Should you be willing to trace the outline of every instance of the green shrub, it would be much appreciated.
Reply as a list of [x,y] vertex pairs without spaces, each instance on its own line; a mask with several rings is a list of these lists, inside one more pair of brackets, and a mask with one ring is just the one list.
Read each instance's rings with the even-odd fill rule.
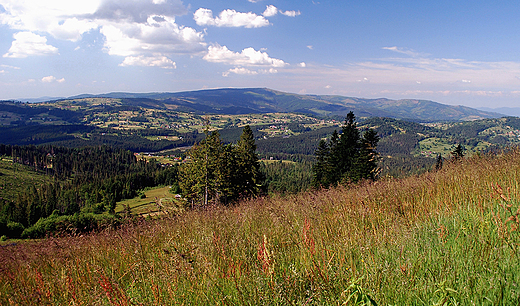
[[114,215],[87,213],[78,213],[74,215],[59,216],[54,214],[46,218],[41,218],[37,223],[26,229],[25,229],[21,235],[22,238],[41,238],[46,236],[59,235],[66,235],[90,232],[97,229],[116,226],[120,224],[120,217]]
[[20,238],[22,233],[23,232],[25,228],[21,223],[15,222],[11,222],[7,223],[7,236],[10,238]]

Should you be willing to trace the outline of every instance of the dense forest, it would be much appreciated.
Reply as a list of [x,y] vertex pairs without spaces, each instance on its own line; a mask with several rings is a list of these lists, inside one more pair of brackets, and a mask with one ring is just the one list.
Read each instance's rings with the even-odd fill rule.
[[[119,149],[114,149],[106,146],[79,148],[70,148],[50,146],[22,146],[0,145],[0,154],[12,157],[12,162],[34,167],[34,171],[40,171],[53,178],[52,182],[37,186],[31,185],[15,199],[3,199],[0,203],[0,230],[10,235],[20,235],[24,237],[37,237],[43,235],[48,229],[41,228],[45,218],[61,216],[85,215],[92,219],[92,214],[100,214],[104,212],[111,212],[114,220],[117,219],[113,214],[117,202],[126,199],[135,197],[143,188],[169,184],[177,187],[177,166],[167,167],[155,162],[138,161],[131,151]],[[86,230],[95,225],[90,225],[86,228],[81,228],[82,224],[73,230]]]

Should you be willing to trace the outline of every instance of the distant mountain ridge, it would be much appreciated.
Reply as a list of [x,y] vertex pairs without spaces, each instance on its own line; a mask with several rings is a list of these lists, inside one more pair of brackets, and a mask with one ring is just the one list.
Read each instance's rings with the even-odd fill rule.
[[386,117],[426,122],[471,120],[502,117],[502,114],[460,106],[453,106],[431,101],[412,99],[394,100],[383,98],[371,99],[326,95],[304,95],[289,93],[263,88],[225,88],[218,89],[178,92],[133,93],[121,92],[116,92],[96,95],[86,94],[74,96],[67,99],[81,99],[98,97],[105,98],[122,99],[125,104],[137,106],[201,113],[234,114],[285,112],[295,112],[325,116],[345,116],[349,111],[353,111],[358,117]]
[[520,107],[505,107],[495,108],[483,107],[479,107],[478,109],[489,112],[495,112],[507,115],[507,116],[511,116],[520,117]]

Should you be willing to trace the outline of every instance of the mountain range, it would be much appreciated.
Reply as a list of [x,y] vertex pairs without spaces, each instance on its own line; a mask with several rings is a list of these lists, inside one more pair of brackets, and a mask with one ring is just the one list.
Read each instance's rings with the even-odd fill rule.
[[424,122],[443,121],[463,121],[490,118],[497,118],[505,115],[496,112],[480,110],[468,107],[447,105],[427,100],[410,99],[394,100],[384,98],[372,99],[327,95],[303,95],[283,92],[265,88],[224,88],[218,89],[167,93],[138,93],[116,92],[96,95],[84,94],[67,98],[66,100],[82,100],[90,98],[104,98],[121,99],[122,103],[126,105],[200,113],[229,114],[266,113],[283,112],[302,113],[328,117],[335,116],[344,117],[350,110],[360,117],[386,117]]

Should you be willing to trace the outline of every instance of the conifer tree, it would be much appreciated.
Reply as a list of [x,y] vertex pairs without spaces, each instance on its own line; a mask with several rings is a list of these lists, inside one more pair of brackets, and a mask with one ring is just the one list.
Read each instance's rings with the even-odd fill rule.
[[327,188],[329,185],[328,174],[330,150],[329,151],[329,146],[325,140],[321,139],[318,145],[318,147],[315,153],[317,162],[313,167],[313,186],[317,188],[322,187]]
[[321,140],[315,153],[318,162],[313,166],[313,185],[318,188],[321,187],[327,187],[341,183],[357,182],[362,179],[375,179],[377,175],[377,169],[378,155],[376,149],[379,137],[375,131],[371,129],[367,130],[362,138],[356,124],[355,116],[352,112],[348,112],[340,137],[335,130],[328,145],[324,140]]
[[253,133],[249,126],[246,126],[239,141],[236,145],[228,144],[222,144],[218,130],[207,134],[206,138],[198,144],[194,145],[188,154],[189,161],[181,166],[179,172],[180,180],[179,185],[185,197],[190,200],[193,204],[198,203],[205,206],[212,201],[218,203],[228,203],[242,197],[255,195],[259,193],[262,179]]
[[352,111],[347,114],[344,124],[342,128],[342,134],[340,138],[338,151],[339,157],[339,162],[337,167],[337,171],[342,174],[341,180],[347,181],[352,179],[351,176],[354,176],[355,169],[354,168],[354,164],[356,161],[357,156],[361,147],[360,137],[360,133],[357,128],[354,114]]
[[455,161],[459,160],[463,158],[465,154],[464,155],[465,148],[460,144],[459,143],[451,153],[453,158]]
[[256,150],[256,146],[253,131],[248,124],[244,128],[236,147],[238,159],[237,160],[238,172],[239,174],[237,184],[241,190],[242,196],[251,196],[259,193],[262,179],[263,179],[260,170],[260,165]]

